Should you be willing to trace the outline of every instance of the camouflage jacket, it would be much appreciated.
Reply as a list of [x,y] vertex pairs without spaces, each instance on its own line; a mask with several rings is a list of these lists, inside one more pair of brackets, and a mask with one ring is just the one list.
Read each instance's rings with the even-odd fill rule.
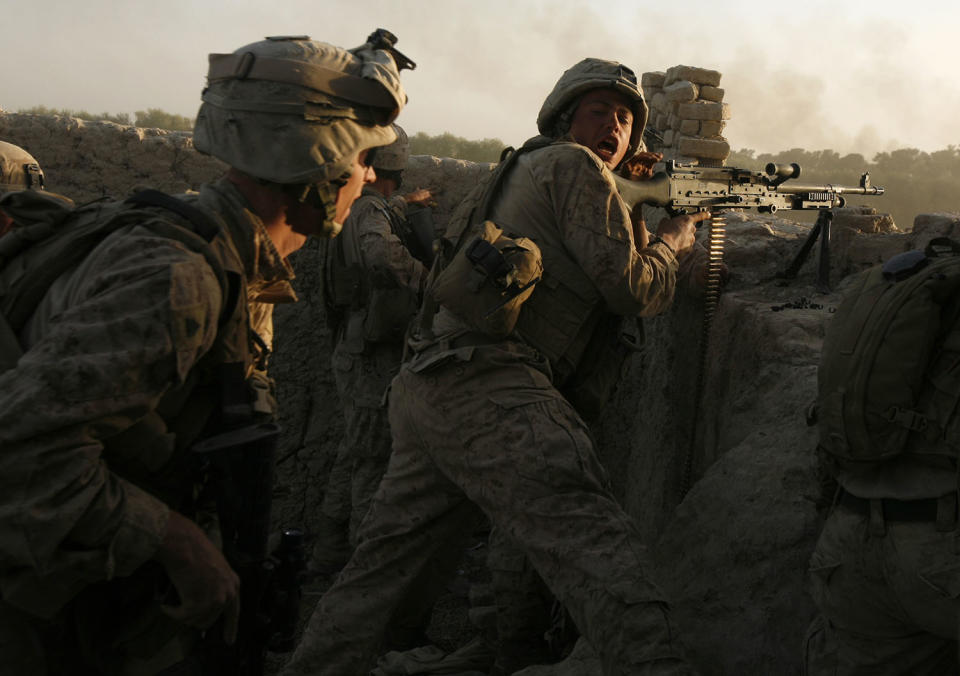
[[[96,582],[126,576],[153,557],[161,541],[171,507],[178,509],[194,488],[196,477],[185,471],[184,450],[205,426],[212,405],[205,403],[214,385],[203,367],[222,349],[224,292],[217,273],[202,253],[179,239],[170,224],[184,221],[167,210],[138,208],[128,224],[105,238],[79,264],[56,279],[19,336],[25,352],[15,367],[0,376],[0,448],[0,589],[4,600],[41,616],[50,616],[81,589]],[[219,217],[224,230],[214,239],[221,263],[241,276],[241,294],[252,301],[249,311],[239,302],[241,326],[233,332],[237,342],[246,341],[248,316],[269,341],[271,316],[267,303],[293,299],[290,268],[274,248],[264,228],[234,186],[223,179],[184,199]],[[105,214],[133,206],[104,205]],[[245,359],[250,376],[252,358]]]

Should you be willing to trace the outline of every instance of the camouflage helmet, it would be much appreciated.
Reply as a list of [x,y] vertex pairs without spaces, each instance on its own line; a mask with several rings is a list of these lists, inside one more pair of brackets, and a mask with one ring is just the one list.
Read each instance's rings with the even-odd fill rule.
[[23,148],[7,142],[0,141],[0,194],[28,189],[35,190],[43,190],[45,186],[44,175],[35,158]]
[[374,149],[371,164],[375,170],[396,171],[401,171],[406,168],[409,156],[409,141],[406,132],[398,125],[394,124],[393,128],[397,136],[396,140],[391,144],[379,147]]
[[628,149],[624,161],[643,149],[642,140],[643,131],[647,121],[649,111],[635,74],[630,68],[617,62],[587,57],[563,73],[543,103],[537,119],[537,126],[542,135],[556,138],[567,130],[558,133],[557,127],[566,115],[572,112],[571,107],[582,95],[591,90],[601,88],[613,89],[623,94],[634,103],[634,119]]
[[401,54],[377,41],[350,50],[302,37],[272,37],[240,48],[231,54],[210,54],[208,80],[196,121],[193,140],[197,150],[216,157],[251,176],[278,184],[321,184],[342,178],[350,174],[356,152],[365,148],[390,144],[396,136],[390,125],[408,100],[399,80],[399,67],[411,65]]

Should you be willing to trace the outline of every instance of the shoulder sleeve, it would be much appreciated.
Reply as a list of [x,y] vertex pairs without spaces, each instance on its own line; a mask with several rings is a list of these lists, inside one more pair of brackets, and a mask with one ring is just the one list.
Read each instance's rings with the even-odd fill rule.
[[547,191],[566,248],[600,292],[610,310],[617,314],[650,316],[664,310],[672,300],[676,282],[677,262],[667,246],[655,245],[638,252],[635,246],[629,211],[620,197],[610,171],[586,148],[573,144],[560,144],[543,150],[545,157],[534,166],[534,177]]
[[426,270],[422,263],[413,257],[392,230],[390,207],[385,200],[370,199],[363,204],[356,214],[349,217],[350,227],[356,228],[356,236],[359,242],[364,270],[369,273],[375,270],[388,273],[399,285],[417,292],[426,274]]
[[163,393],[182,385],[199,358],[214,344],[222,299],[216,276],[202,256],[173,241],[136,229],[111,235],[72,272],[60,278],[48,294],[58,295],[57,309],[14,368],[0,376],[0,518],[0,585],[7,589],[14,571],[41,576],[67,570],[78,585],[128,574],[155,554],[165,529],[169,509],[160,500],[115,475],[103,458],[103,440],[123,431],[155,409]]

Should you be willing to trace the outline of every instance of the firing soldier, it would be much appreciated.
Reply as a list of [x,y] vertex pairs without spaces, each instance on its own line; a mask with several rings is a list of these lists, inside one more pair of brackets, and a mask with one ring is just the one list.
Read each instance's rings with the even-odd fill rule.
[[[390,124],[407,100],[399,81],[398,56],[379,41],[350,51],[302,37],[276,37],[212,56],[193,137],[196,148],[230,165],[225,177],[190,196],[143,192],[122,203],[96,204],[76,211],[61,228],[35,244],[13,232],[0,243],[21,242],[21,251],[3,250],[18,264],[0,267],[46,283],[3,286],[0,338],[7,337],[0,361],[17,351],[0,376],[0,544],[0,671],[11,674],[247,673],[263,655],[257,633],[244,634],[244,617],[258,618],[259,607],[240,604],[254,588],[235,561],[256,572],[264,570],[262,560],[243,560],[246,522],[210,503],[243,507],[257,496],[240,480],[252,459],[269,484],[269,440],[275,438],[270,383],[264,376],[272,303],[294,300],[286,258],[310,237],[335,235],[373,171],[365,162],[367,149],[394,141]],[[251,516],[269,523],[268,510]]]
[[322,597],[286,674],[363,674],[375,655],[390,617],[430,560],[462,534],[476,504],[523,551],[554,594],[567,606],[581,631],[600,652],[605,674],[691,674],[670,621],[668,604],[651,579],[646,552],[631,521],[611,494],[584,422],[559,391],[579,366],[594,318],[605,311],[627,316],[657,314],[672,302],[678,262],[693,246],[695,225],[705,214],[663,220],[653,242],[621,201],[610,172],[638,150],[648,111],[632,70],[618,63],[588,58],[565,72],[545,101],[537,121],[541,135],[526,143],[493,203],[489,219],[514,236],[530,238],[542,253],[543,278],[520,308],[516,327],[503,339],[480,333],[442,305],[409,344],[414,353],[391,384],[390,421],[394,442],[390,464],[361,528],[358,548],[332,588]]
[[[21,147],[8,142],[0,141],[0,196],[9,192],[30,190],[61,202],[66,208],[73,204],[69,199],[46,191],[45,177],[36,159],[29,153]],[[9,206],[5,209],[0,207],[0,238],[12,228],[15,221],[13,214],[17,209]]]
[[332,366],[344,414],[345,429],[326,486],[310,568],[311,572],[330,573],[341,569],[356,543],[356,532],[387,465],[391,449],[391,439],[384,398],[388,385],[400,368],[405,328],[419,305],[432,238],[427,232],[421,241],[406,215],[407,204],[423,204],[433,198],[428,190],[418,190],[405,196],[398,194],[409,157],[409,141],[403,129],[394,124],[398,139],[393,144],[372,150],[368,160],[376,172],[376,180],[365,187],[339,237],[327,244],[324,266],[327,311],[333,325],[335,345],[332,357]]

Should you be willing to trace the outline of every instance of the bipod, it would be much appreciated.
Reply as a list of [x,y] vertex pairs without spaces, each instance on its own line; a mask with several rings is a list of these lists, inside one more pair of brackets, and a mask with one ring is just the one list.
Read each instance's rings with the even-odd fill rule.
[[818,238],[820,242],[816,286],[817,290],[822,293],[831,293],[830,280],[830,250],[831,224],[833,216],[832,208],[819,211],[817,220],[810,231],[800,250],[787,268],[775,276],[781,279],[795,279],[800,269],[806,260]]

